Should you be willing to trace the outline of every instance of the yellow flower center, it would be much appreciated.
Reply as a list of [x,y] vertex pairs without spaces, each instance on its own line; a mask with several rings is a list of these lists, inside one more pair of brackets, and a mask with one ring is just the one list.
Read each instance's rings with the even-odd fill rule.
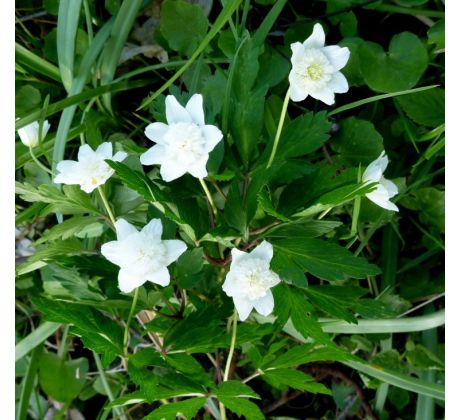
[[309,79],[311,80],[316,81],[322,78],[324,73],[323,67],[319,64],[315,63],[310,65],[309,65],[306,70],[306,74]]

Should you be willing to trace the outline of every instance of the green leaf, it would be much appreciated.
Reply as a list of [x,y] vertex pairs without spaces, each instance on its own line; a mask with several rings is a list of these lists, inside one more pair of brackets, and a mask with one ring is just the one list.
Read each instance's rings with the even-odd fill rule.
[[410,119],[417,123],[431,128],[444,124],[445,120],[445,90],[438,88],[399,97],[396,100]]
[[75,359],[68,361],[62,359],[54,353],[43,353],[40,359],[39,378],[40,385],[46,394],[58,401],[65,403],[69,403],[76,398],[82,389],[86,382],[86,375],[88,372],[88,360],[84,358]]
[[441,19],[435,23],[428,31],[427,36],[428,34],[428,44],[435,44],[438,49],[442,49],[445,48],[445,19]]
[[316,394],[317,393],[331,395],[331,391],[322,384],[315,382],[313,377],[299,370],[290,369],[284,368],[286,369],[277,369],[265,371],[262,377],[265,380],[271,385],[279,389],[282,389],[288,387],[302,391]]
[[310,112],[295,119],[288,124],[283,130],[280,140],[279,147],[276,158],[278,160],[283,160],[287,158],[301,156],[315,151],[323,145],[329,137],[329,131],[331,127],[331,123],[327,119],[326,111],[322,111],[317,113]]
[[340,158],[345,164],[350,165],[358,166],[359,164],[366,165],[377,159],[383,150],[383,138],[371,122],[352,117],[340,121],[340,130],[333,138],[331,142],[332,148],[340,154]]
[[[36,242],[37,244],[58,239],[66,240],[73,236],[77,236],[81,238],[88,237],[95,237],[90,233],[85,235],[85,228],[96,223],[100,225],[99,221],[102,219],[98,216],[75,216],[55,225],[45,232]],[[98,233],[96,236],[100,236],[103,232],[94,231]]]
[[25,115],[30,111],[41,106],[41,95],[39,90],[30,85],[23,85],[16,91],[15,98],[15,111],[16,115]]
[[218,399],[229,397],[238,398],[253,398],[260,399],[260,396],[256,393],[248,386],[240,382],[235,380],[230,380],[232,381],[227,381],[219,384],[215,392]]
[[272,238],[287,238],[292,237],[315,238],[327,234],[343,224],[337,221],[316,220],[306,219],[301,219],[291,222],[285,223],[275,226],[264,233],[262,236]]
[[163,405],[159,408],[151,412],[151,413],[144,417],[144,420],[176,420],[177,416],[182,416],[188,419],[193,419],[200,409],[206,402],[207,398],[191,398],[183,401],[170,403]]
[[61,325],[58,323],[44,321],[37,328],[24,338],[20,342],[16,344],[15,349],[15,360],[16,362],[22,358],[56,332]]
[[163,36],[167,41],[170,47],[181,54],[191,56],[205,36],[208,28],[208,21],[201,7],[183,0],[168,0],[162,3],[160,25],[160,30]]
[[415,86],[420,78],[426,70],[428,63],[428,57],[426,49],[421,40],[415,35],[409,32],[404,32],[394,36],[390,42],[389,51],[385,52],[379,44],[368,42],[361,45],[359,49],[359,56],[361,69],[365,82],[371,89],[381,92],[391,92],[409,89]]
[[359,49],[361,45],[365,42],[363,39],[355,37],[351,37],[349,38],[345,38],[339,42],[338,46],[349,48],[350,52],[350,57],[345,67],[341,71],[345,76],[348,82],[349,86],[361,86],[365,84],[361,71],[361,68],[359,58]]
[[[15,58],[17,63],[33,72],[33,74],[38,73],[58,82],[61,82],[61,78],[60,76],[59,69],[55,66],[27,49],[19,44],[15,42]],[[31,122],[38,118],[33,118]]]
[[35,306],[45,315],[45,319],[56,322],[65,323],[75,325],[72,330],[73,334],[80,336],[86,347],[95,351],[103,355],[103,359],[107,364],[113,360],[117,355],[123,354],[123,332],[120,326],[116,322],[99,312],[89,307],[55,300],[39,299],[34,299]]
[[257,420],[261,420],[266,419],[259,407],[255,404],[248,400],[241,398],[237,398],[227,397],[222,396],[219,400],[223,403],[225,407],[239,416],[241,416],[246,419]]
[[343,280],[350,278],[365,278],[369,275],[376,275],[380,273],[380,269],[376,266],[367,262],[364,258],[356,257],[346,249],[334,243],[324,241],[316,239],[307,239],[288,238],[274,241],[273,245],[279,255],[283,256],[293,264],[298,266],[305,271],[309,272],[319,278],[332,281]]

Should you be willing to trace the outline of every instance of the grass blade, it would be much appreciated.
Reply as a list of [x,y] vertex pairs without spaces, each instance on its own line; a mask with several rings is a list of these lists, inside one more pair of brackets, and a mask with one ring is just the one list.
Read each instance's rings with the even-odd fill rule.
[[36,329],[26,337],[18,343],[15,347],[15,361],[19,360],[39,345],[44,341],[50,336],[55,333],[61,324],[52,322],[45,321]]
[[77,32],[82,0],[61,0],[59,3],[59,8],[57,26],[57,53],[61,78],[65,88],[69,93],[72,84],[74,73],[74,61],[76,37]]
[[[104,85],[111,83],[113,80],[123,47],[130,32],[139,9],[142,3],[142,0],[124,0],[119,10],[112,28],[111,36],[105,47],[103,54],[103,58],[100,70],[101,72],[101,84]],[[111,109],[111,94],[106,94],[103,98],[103,102],[107,109]]]
[[61,78],[60,73],[58,68],[52,64],[28,50],[20,44],[16,43],[15,46],[15,56],[16,62],[22,66],[30,71],[36,72],[44,76],[56,81],[61,82]]
[[217,34],[232,15],[241,2],[243,0],[232,0],[226,4],[209,31],[195,51],[187,62],[166,82],[154,93],[143,101],[141,105],[137,110],[144,108],[150,104],[153,100],[171,86],[193,63],[204,50],[210,42]]
[[21,391],[18,406],[16,418],[18,420],[26,420],[28,411],[30,401],[30,397],[34,386],[36,376],[39,363],[39,359],[42,352],[42,347],[40,343],[40,346],[35,348],[30,359],[26,374],[21,384]]
[[429,85],[431,86],[426,86],[418,88],[390,93],[373,96],[368,98],[353,102],[349,104],[339,107],[328,113],[329,117],[354,108],[370,103],[384,99],[415,93],[427,90],[432,89],[440,85]]

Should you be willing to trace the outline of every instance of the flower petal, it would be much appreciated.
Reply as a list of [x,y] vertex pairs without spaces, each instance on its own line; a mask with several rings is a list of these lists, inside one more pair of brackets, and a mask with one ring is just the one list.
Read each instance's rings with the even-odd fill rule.
[[344,75],[340,72],[337,72],[333,74],[328,86],[333,92],[338,93],[344,93],[348,91],[349,89],[348,83]]
[[167,268],[165,267],[155,272],[149,273],[147,276],[147,280],[154,283],[164,287],[165,286],[169,285],[170,281],[170,274]]
[[173,95],[168,95],[165,100],[166,110],[166,116],[168,124],[172,124],[182,122],[193,123],[192,118],[189,113],[177,100]]
[[257,312],[265,316],[269,315],[273,311],[274,307],[274,299],[271,290],[267,290],[267,294],[263,297],[256,300],[252,301],[252,303]]
[[122,257],[123,254],[120,249],[120,242],[118,241],[112,241],[107,243],[106,243],[101,246],[101,254],[108,260],[114,264],[118,265],[119,266],[123,264],[124,260]]
[[156,144],[140,156],[140,161],[143,165],[147,165],[162,164],[166,156],[166,151],[164,146],[160,144]]
[[232,248],[231,252],[232,260],[232,265],[234,264],[238,264],[242,259],[248,255],[248,253],[241,251],[236,248]]
[[164,240],[163,243],[167,251],[167,265],[168,265],[175,261],[187,250],[187,246],[183,241],[179,240]]
[[304,49],[303,45],[299,42],[294,42],[296,43],[292,43],[290,46],[292,53],[291,59],[291,63],[294,64],[297,59],[303,55],[305,50]]
[[163,161],[163,162],[160,169],[160,173],[164,181],[169,182],[174,180],[180,177],[186,173],[186,168],[174,161],[168,160],[167,161]]
[[398,207],[388,199],[390,198],[386,189],[384,186],[379,184],[376,189],[370,193],[366,194],[366,197],[377,205],[385,209],[395,211],[399,211]]
[[188,167],[187,172],[189,173],[193,176],[199,179],[202,179],[206,177],[208,173],[206,167],[207,161],[209,157],[209,155],[207,155],[203,158],[202,158]]
[[222,286],[223,291],[228,295],[226,296],[232,297],[239,294],[240,290],[238,286],[236,281],[235,274],[231,269],[227,274],[225,278],[225,280]]
[[324,47],[325,41],[325,34],[322,26],[318,23],[317,22],[314,26],[312,34],[303,44],[304,48],[320,48]]
[[169,129],[169,125],[159,122],[155,122],[150,124],[146,127],[144,132],[147,137],[151,140],[156,142],[157,143],[161,143],[163,139],[163,138]]
[[57,164],[56,169],[59,172],[54,179],[54,183],[60,183],[72,185],[73,184],[79,184],[80,181],[79,166],[78,162],[71,160],[63,160]]
[[46,136],[50,128],[50,125],[47,119],[43,122],[42,131],[42,138],[43,140]]
[[289,80],[291,93],[290,94],[291,100],[295,102],[299,102],[305,100],[308,96],[308,92],[303,89],[297,82],[295,75],[295,74],[292,70],[289,75]]
[[153,219],[149,221],[149,223],[142,228],[141,232],[147,235],[148,237],[161,239],[161,237],[163,230],[161,219]]
[[377,159],[370,163],[366,169],[363,174],[363,182],[379,182],[381,178],[389,163],[388,158],[384,150]]
[[83,144],[85,145],[80,146],[78,153],[78,161],[84,160],[86,158],[91,157],[94,153],[94,152],[91,147],[87,144]]
[[118,241],[122,240],[126,238],[134,233],[138,233],[138,230],[131,224],[124,219],[121,218],[116,221],[115,226]]
[[138,287],[145,283],[146,279],[139,278],[135,273],[132,273],[129,269],[123,268],[119,272],[118,278],[119,284],[119,289],[125,293],[129,293]]
[[271,263],[270,262],[273,257],[273,246],[268,242],[264,240],[264,241],[250,252],[250,256],[258,258],[262,260],[267,261],[267,263]]
[[239,317],[240,321],[243,321],[247,319],[253,308],[253,303],[250,301],[244,298],[240,297],[233,297],[234,304],[238,312]]
[[205,149],[206,152],[211,152],[215,147],[222,139],[223,138],[223,134],[219,128],[213,125],[204,125],[206,126],[202,127],[202,132],[206,140],[206,144]]
[[391,198],[398,194],[399,191],[398,188],[395,183],[391,181],[384,178],[380,180],[380,182],[387,191],[389,198]]
[[327,89],[322,89],[324,90],[308,92],[314,98],[323,102],[328,105],[330,105],[334,104],[334,94],[331,90]]
[[111,159],[112,161],[119,162],[123,161],[128,155],[127,153],[123,151],[118,151],[120,152],[116,152]]
[[189,113],[194,123],[200,126],[202,126],[205,124],[203,106],[203,98],[201,94],[194,94],[190,99],[186,105],[186,109]]
[[324,47],[323,52],[328,58],[331,66],[333,67],[334,71],[338,71],[344,67],[347,63],[349,59],[350,55],[350,50],[346,47],[342,47],[336,45],[332,46],[328,46]]
[[112,143],[108,142],[103,142],[105,143],[100,144],[96,150],[96,153],[105,159],[112,159],[113,149]]

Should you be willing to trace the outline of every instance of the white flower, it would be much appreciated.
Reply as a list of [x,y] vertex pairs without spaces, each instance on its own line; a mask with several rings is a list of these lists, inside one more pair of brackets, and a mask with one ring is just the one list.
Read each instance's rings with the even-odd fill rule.
[[152,219],[140,232],[132,225],[123,219],[118,219],[115,225],[117,236],[117,240],[102,245],[101,252],[108,260],[120,267],[118,278],[120,291],[128,293],[148,281],[164,286],[170,284],[170,276],[167,266],[176,260],[187,248],[185,243],[180,240],[161,240],[162,230],[162,224],[160,219]]
[[210,153],[221,140],[223,135],[218,127],[211,125],[205,125],[203,106],[203,97],[199,94],[194,94],[187,103],[185,107],[181,106],[174,96],[170,95],[166,96],[166,116],[168,124],[157,122],[148,125],[145,130],[145,135],[151,140],[157,143],[139,158],[143,165],[161,164],[160,172],[163,179],[168,182],[178,178],[187,173],[201,179],[207,176],[206,166]]
[[[30,147],[34,147],[38,145],[39,139],[39,122],[35,121],[19,129],[18,130],[18,134],[22,143],[26,146]],[[50,125],[46,119],[42,126],[42,132],[41,139],[43,139],[49,131]]]
[[236,249],[232,249],[232,262],[224,283],[222,287],[224,291],[228,296],[233,298],[234,304],[238,312],[240,320],[243,321],[248,317],[253,308],[258,312],[264,316],[268,315],[273,311],[274,305],[273,295],[270,288],[276,286],[281,281],[278,275],[270,270],[270,262],[273,256],[273,246],[264,240],[262,243],[249,253],[242,252]]
[[99,186],[104,184],[115,172],[105,161],[107,159],[115,161],[122,161],[127,157],[127,152],[117,152],[112,157],[112,143],[106,142],[99,145],[96,151],[93,151],[90,146],[86,144],[81,146],[78,153],[78,161],[64,160],[58,163],[56,168],[58,173],[54,180],[55,183],[71,184],[79,184],[82,190],[89,193]]
[[384,178],[383,174],[387,167],[389,162],[388,158],[385,153],[385,151],[383,151],[380,156],[367,167],[362,177],[364,183],[369,183],[378,182],[377,188],[365,196],[379,206],[388,210],[399,211],[398,207],[389,200],[398,193],[398,187],[391,181]]
[[291,99],[296,102],[304,100],[309,95],[329,105],[334,104],[334,93],[344,93],[348,91],[348,84],[346,79],[340,71],[346,64],[350,55],[349,49],[345,47],[333,46],[325,46],[325,34],[321,25],[318,22],[314,27],[312,35],[302,44],[298,42],[291,44],[291,49],[293,53],[291,59],[292,69],[289,75],[289,79],[291,92]]

